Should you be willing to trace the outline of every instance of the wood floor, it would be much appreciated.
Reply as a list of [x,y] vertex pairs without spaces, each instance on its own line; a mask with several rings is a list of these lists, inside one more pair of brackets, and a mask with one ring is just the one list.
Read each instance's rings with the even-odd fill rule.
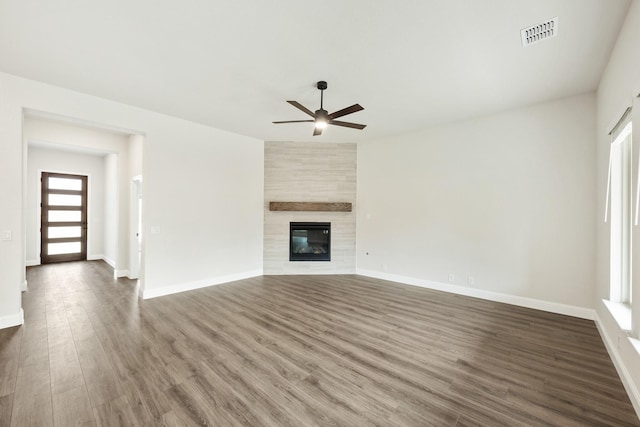
[[397,426],[640,425],[592,321],[588,321],[355,276],[279,276],[263,277],[145,301],[138,300],[135,281],[112,279],[112,271],[102,261],[41,266],[28,269],[29,292],[22,295],[26,321],[22,327],[0,330],[0,426],[143,425],[252,425],[296,426],[319,425],[359,426],[364,425]]

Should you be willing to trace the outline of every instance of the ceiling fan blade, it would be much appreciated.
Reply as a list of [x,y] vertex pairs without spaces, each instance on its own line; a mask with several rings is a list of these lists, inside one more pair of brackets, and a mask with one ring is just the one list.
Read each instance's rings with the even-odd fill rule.
[[296,101],[286,101],[290,104],[295,107],[304,112],[310,116],[315,118],[315,116],[314,112],[313,112],[302,105]]
[[323,128],[316,128],[318,127],[314,128],[313,136],[317,136],[322,134]]
[[277,121],[271,122],[275,124],[292,123],[311,122],[314,122],[314,120],[294,120],[292,121]]
[[332,119],[344,116],[359,111],[364,110],[364,108],[358,104],[355,104],[351,106],[335,112],[328,115],[329,119]]
[[353,123],[340,121],[332,120],[328,122],[328,124],[333,125],[358,129],[363,130],[366,126],[367,125]]

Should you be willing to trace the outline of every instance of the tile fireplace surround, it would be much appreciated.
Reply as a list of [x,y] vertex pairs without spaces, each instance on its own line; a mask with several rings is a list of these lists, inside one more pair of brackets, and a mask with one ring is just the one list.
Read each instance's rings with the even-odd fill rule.
[[[355,214],[357,145],[355,144],[274,142],[265,142],[264,217],[264,274],[355,274],[355,238],[356,218]],[[330,222],[332,227],[331,252],[331,261],[327,262],[289,262],[289,222]],[[270,210],[270,202],[298,202],[351,203],[351,211],[306,211]]]

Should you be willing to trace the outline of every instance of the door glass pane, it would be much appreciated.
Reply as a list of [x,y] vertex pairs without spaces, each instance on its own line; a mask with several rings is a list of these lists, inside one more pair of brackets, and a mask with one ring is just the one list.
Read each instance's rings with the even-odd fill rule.
[[48,227],[48,238],[64,238],[77,237],[81,237],[81,226],[74,226],[72,227]]
[[75,179],[59,178],[49,177],[49,189],[66,190],[82,190],[82,179]]
[[49,222],[81,222],[81,211],[66,211],[48,210],[48,218]]
[[81,242],[67,242],[65,243],[48,243],[48,254],[51,255],[68,254],[73,253],[77,253],[81,252]]
[[54,206],[81,206],[82,199],[81,195],[52,194],[48,194],[48,201],[49,205]]

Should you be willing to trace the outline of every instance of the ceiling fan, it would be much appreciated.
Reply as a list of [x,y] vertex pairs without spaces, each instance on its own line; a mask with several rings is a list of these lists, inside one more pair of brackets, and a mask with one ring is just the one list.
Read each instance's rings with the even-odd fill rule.
[[273,121],[274,124],[290,123],[313,122],[315,123],[314,136],[321,135],[324,128],[328,125],[332,125],[352,128],[362,130],[367,126],[360,124],[335,120],[340,117],[363,110],[365,109],[358,104],[356,104],[330,114],[325,110],[323,108],[323,93],[327,88],[327,81],[317,81],[317,87],[321,92],[321,104],[320,109],[316,110],[315,113],[302,105],[296,101],[286,101],[290,104],[312,117],[314,118],[311,120]]

